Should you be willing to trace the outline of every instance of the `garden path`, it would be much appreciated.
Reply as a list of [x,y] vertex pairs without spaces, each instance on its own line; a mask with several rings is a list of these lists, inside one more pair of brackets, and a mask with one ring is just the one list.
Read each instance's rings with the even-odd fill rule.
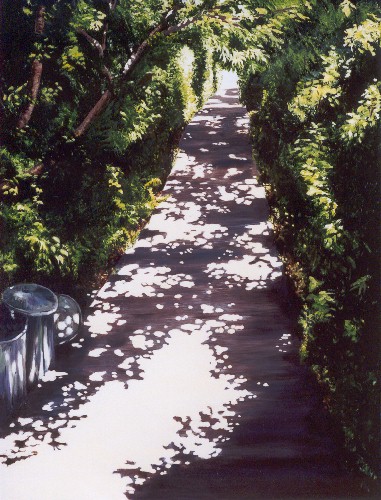
[[333,444],[326,436],[325,420],[317,417],[318,402],[310,379],[298,362],[298,342],[292,334],[292,320],[280,303],[283,292],[282,265],[273,244],[265,193],[258,180],[248,136],[248,116],[239,103],[236,83],[226,84],[187,127],[181,145],[181,151],[163,192],[169,197],[159,206],[133,249],[126,252],[117,269],[93,300],[81,337],[58,351],[56,364],[29,398],[19,417],[4,430],[0,445],[1,498],[5,500],[113,500],[125,498],[178,500],[280,498],[347,498],[355,494],[355,487],[337,470]]

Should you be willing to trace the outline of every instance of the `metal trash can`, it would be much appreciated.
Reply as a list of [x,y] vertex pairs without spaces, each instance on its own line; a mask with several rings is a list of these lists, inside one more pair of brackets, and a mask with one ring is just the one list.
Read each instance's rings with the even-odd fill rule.
[[54,337],[55,345],[62,345],[74,339],[78,333],[82,324],[82,316],[80,307],[76,301],[68,295],[60,294],[58,297],[58,308],[54,315]]
[[2,409],[5,410],[5,415],[22,404],[26,394],[26,339],[27,321],[25,317],[12,311],[5,305],[0,303],[0,400],[2,400]]
[[18,312],[27,317],[26,346],[26,365],[27,387],[30,387],[39,381],[46,372],[54,359],[54,315],[58,306],[58,297],[50,290],[40,285],[34,284],[17,284],[6,289],[3,294],[3,302],[8,306],[11,311]]

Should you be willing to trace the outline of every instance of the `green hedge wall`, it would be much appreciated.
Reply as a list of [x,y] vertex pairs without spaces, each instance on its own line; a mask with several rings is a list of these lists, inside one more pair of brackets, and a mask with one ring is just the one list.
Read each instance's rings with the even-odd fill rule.
[[288,33],[281,50],[274,51],[265,67],[253,69],[253,65],[247,64],[241,73],[241,93],[250,113],[255,154],[269,197],[277,241],[301,304],[300,325],[302,332],[301,356],[310,366],[325,389],[325,401],[340,431],[349,463],[355,463],[369,478],[377,475],[379,451],[379,398],[380,308],[380,128],[381,94],[380,73],[381,11],[378,2],[322,2],[314,2],[308,18]]

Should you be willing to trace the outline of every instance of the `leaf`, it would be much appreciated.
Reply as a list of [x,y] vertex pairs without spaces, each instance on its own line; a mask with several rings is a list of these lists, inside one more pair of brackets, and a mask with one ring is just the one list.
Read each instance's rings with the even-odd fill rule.
[[356,9],[356,6],[348,0],[344,0],[340,5],[341,8],[345,16],[348,17],[351,15],[352,11]]
[[75,47],[71,47],[68,51],[68,55],[73,59],[79,59],[83,58],[83,53],[79,50],[78,46],[73,46]]
[[347,259],[353,269],[356,269],[357,265],[356,267],[356,263],[352,257],[348,256],[347,255]]
[[345,319],[344,324],[344,336],[348,338],[354,342],[356,342],[359,340],[358,337],[359,330],[358,325],[357,325],[353,322]]
[[309,281],[309,292],[313,293],[312,292],[316,291],[317,288],[322,285],[323,282],[321,281],[316,280],[314,277],[310,276]]
[[39,242],[38,238],[36,236],[30,235],[32,236],[26,236],[25,235],[24,240],[29,242],[32,246],[33,245]]
[[61,255],[56,255],[55,257],[56,261],[60,264],[63,264],[64,262],[64,257]]
[[255,9],[258,14],[261,15],[266,15],[268,13],[267,9],[263,8],[257,8]]
[[369,275],[365,275],[357,280],[353,283],[352,284],[350,290],[356,292],[357,290],[358,295],[361,296],[365,293],[368,288],[368,282],[371,278],[371,276]]

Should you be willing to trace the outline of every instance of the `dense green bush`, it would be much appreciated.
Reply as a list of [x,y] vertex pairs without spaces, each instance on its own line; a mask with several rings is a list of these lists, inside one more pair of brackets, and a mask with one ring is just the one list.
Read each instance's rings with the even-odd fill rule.
[[349,458],[354,458],[362,471],[371,477],[376,476],[379,438],[379,389],[378,378],[380,313],[379,309],[380,247],[380,134],[381,90],[378,65],[381,53],[381,11],[377,2],[324,1],[310,2],[312,8],[306,20],[301,20],[295,28],[290,23],[280,51],[273,48],[266,63],[261,65],[247,62],[241,72],[241,92],[250,112],[255,153],[269,195],[277,240],[284,257],[287,271],[301,300],[302,358],[308,362],[326,390],[326,403],[340,429]]
[[[205,24],[191,23],[187,31],[167,36],[165,30],[182,22],[181,9],[166,17],[171,3],[153,1],[141,2],[89,0],[44,2],[44,10],[40,1],[9,1],[4,2],[0,55],[3,77],[1,82],[0,191],[0,224],[2,237],[0,244],[0,289],[16,281],[37,280],[57,288],[69,287],[93,277],[106,266],[111,258],[131,242],[160,199],[159,193],[172,162],[175,149],[184,127],[214,89],[216,66],[211,40],[212,32]],[[108,105],[83,134],[77,134],[77,126],[107,90],[112,96]],[[124,75],[126,61],[131,61],[135,53],[140,59],[134,70]],[[146,39],[150,42],[141,58],[138,53]],[[161,25],[161,31],[151,37],[152,29]],[[32,94],[39,76],[38,92]]]

